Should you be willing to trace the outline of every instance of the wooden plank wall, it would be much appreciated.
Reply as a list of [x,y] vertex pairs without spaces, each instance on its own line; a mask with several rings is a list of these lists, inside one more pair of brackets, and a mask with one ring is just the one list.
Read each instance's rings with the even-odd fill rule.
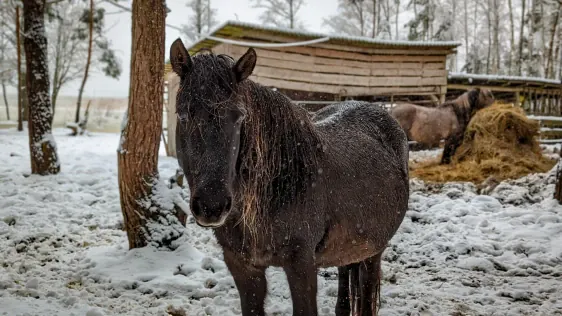
[[[345,96],[423,94],[438,94],[446,90],[447,76],[445,66],[446,56],[444,50],[441,56],[434,52],[430,52],[426,55],[394,55],[388,54],[372,55],[346,51],[340,51],[315,47],[287,47],[285,48],[255,48],[258,57],[257,66],[251,78],[264,85],[277,87],[283,89],[338,94]],[[212,49],[216,54],[225,53],[237,59],[246,52],[248,48],[229,44],[221,44]]]

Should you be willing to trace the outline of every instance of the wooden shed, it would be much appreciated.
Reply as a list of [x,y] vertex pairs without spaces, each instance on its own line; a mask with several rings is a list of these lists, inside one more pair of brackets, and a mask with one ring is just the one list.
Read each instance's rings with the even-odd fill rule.
[[[431,95],[444,96],[447,88],[447,79],[446,60],[448,55],[454,53],[460,42],[425,42],[382,40],[365,37],[347,37],[277,28],[235,21],[229,21],[216,28],[208,35],[188,48],[191,55],[203,48],[211,49],[216,53],[226,53],[238,59],[252,43],[258,55],[257,66],[251,78],[264,85],[278,88],[287,91],[313,92],[319,95],[339,97],[421,95]],[[245,45],[238,45],[241,41]],[[289,44],[293,46],[280,46]]]

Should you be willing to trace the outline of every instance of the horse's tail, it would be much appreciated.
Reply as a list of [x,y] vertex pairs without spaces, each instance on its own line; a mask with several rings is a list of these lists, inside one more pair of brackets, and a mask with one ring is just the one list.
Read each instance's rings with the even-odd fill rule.
[[350,291],[349,295],[351,315],[354,316],[376,316],[380,308],[381,299],[380,294],[382,273],[381,264],[382,252],[357,264],[349,265],[349,287]]

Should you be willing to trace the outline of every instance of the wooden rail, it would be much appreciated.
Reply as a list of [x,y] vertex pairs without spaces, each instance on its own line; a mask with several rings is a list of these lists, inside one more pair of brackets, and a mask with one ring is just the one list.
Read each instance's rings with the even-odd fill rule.
[[562,117],[556,116],[543,116],[527,115],[528,118],[539,122],[540,128],[539,141],[544,144],[562,143]]

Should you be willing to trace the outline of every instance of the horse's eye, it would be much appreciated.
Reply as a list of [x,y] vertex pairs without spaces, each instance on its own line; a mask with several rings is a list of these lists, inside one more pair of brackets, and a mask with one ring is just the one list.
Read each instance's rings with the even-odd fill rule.
[[179,121],[183,123],[188,121],[188,116],[185,114],[177,114],[177,119],[178,117]]

